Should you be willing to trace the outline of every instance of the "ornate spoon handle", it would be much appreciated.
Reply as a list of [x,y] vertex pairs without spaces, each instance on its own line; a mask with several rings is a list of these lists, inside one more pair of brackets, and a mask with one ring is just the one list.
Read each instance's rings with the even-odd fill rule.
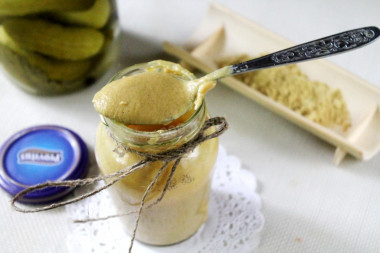
[[373,41],[380,35],[380,31],[378,27],[371,26],[347,31],[312,41],[286,49],[251,60],[230,66],[232,69],[232,75],[246,72],[258,69],[293,63],[328,56],[335,54],[341,53],[364,46]]

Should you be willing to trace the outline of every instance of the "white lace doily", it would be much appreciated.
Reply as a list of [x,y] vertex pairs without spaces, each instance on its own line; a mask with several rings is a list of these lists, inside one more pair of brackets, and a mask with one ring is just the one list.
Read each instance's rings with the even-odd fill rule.
[[[256,179],[254,175],[241,167],[241,161],[236,157],[227,154],[224,148],[220,147],[213,181],[209,207],[209,217],[202,227],[189,239],[181,243],[170,246],[160,247],[150,246],[134,241],[133,253],[176,253],[180,252],[189,253],[243,253],[254,252],[259,243],[260,233],[264,224],[264,218],[261,212],[261,198],[256,192]],[[108,220],[83,223],[72,223],[72,232],[67,239],[67,247],[71,253],[81,253],[94,252],[98,253],[109,252],[128,252],[131,237],[124,232],[123,226],[117,217]],[[122,212],[116,208],[108,191],[104,190],[94,196],[73,204],[65,206],[72,219],[82,219],[100,217]],[[80,195],[80,189],[73,194]]]

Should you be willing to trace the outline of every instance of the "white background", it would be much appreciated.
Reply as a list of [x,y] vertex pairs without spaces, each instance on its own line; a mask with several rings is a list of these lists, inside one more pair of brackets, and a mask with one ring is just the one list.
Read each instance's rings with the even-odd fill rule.
[[[263,212],[266,222],[258,252],[380,252],[380,153],[369,161],[363,162],[347,157],[338,169],[332,165],[334,148],[301,129],[225,87],[219,85],[206,97],[211,115],[226,116],[231,126],[227,133],[220,138],[229,153],[239,156],[245,166],[257,176],[259,183],[259,192],[263,200]],[[57,97],[37,97],[26,94],[15,86],[4,76],[0,76],[0,112],[2,123],[0,127],[0,142],[2,143],[16,131],[37,124],[57,124],[71,128],[83,137],[93,153],[95,133],[98,122],[98,117],[91,104],[92,97],[118,69],[134,63],[168,57],[162,52],[161,43],[165,40],[178,44],[183,44],[200,23],[207,10],[209,1],[143,0],[119,0],[118,4],[123,43],[119,62],[106,76],[92,87],[73,94]],[[297,1],[220,0],[216,1],[296,43],[300,43],[345,30],[371,25],[380,26],[380,0],[347,1],[339,0]],[[0,252],[66,252],[66,238],[69,231],[69,218],[64,208],[36,214],[16,214],[10,207],[9,196],[0,190]],[[380,86],[380,40],[354,52],[330,58],[331,61],[375,85]]]

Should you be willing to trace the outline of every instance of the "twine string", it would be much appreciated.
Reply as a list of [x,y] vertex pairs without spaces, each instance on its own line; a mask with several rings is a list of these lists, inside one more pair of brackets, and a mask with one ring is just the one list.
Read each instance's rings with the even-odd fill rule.
[[169,162],[165,162],[164,164],[159,170],[154,178],[150,183],[146,190],[145,191],[140,203],[140,207],[139,208],[137,217],[135,223],[134,229],[132,235],[129,251],[130,253],[133,247],[133,243],[136,235],[139,222],[139,221],[141,217],[142,211],[145,204],[146,198],[149,193],[153,187],[156,183],[162,172],[167,166]]
[[[169,187],[177,167],[181,159],[177,159],[174,165],[173,165],[168,178],[166,182],[165,186],[159,197],[152,203],[142,209],[147,209],[152,207],[160,202],[164,197]],[[89,222],[106,220],[114,218],[116,218],[128,215],[139,212],[139,210],[134,210],[126,212],[122,213],[119,213],[102,217],[93,218],[79,219],[72,220],[76,223],[84,223]]]
[[[13,197],[11,201],[11,205],[16,211],[24,213],[32,213],[37,212],[44,211],[67,205],[81,200],[91,196],[109,187],[123,178],[153,161],[143,160],[135,164],[119,171],[115,173],[104,176],[100,176],[91,178],[74,180],[56,181],[52,182],[50,181],[32,186],[25,189],[21,191]],[[64,186],[71,187],[75,187],[89,185],[93,184],[99,181],[105,180],[110,178],[114,178],[104,185],[94,190],[68,200],[63,201],[58,203],[54,203],[44,206],[40,207],[36,207],[28,209],[17,206],[15,202],[27,194],[33,192],[51,187],[60,187]]]

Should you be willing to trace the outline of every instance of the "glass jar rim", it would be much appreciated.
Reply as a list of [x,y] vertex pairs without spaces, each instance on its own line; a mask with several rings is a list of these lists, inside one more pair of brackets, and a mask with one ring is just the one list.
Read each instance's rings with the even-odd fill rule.
[[127,131],[137,136],[146,137],[159,134],[160,135],[169,135],[173,134],[179,130],[180,129],[184,128],[190,124],[195,118],[199,117],[203,116],[202,115],[205,111],[205,101],[203,100],[201,105],[187,120],[180,124],[174,127],[166,129],[162,129],[153,131],[144,131],[131,128],[126,125],[122,123],[101,115],[100,116],[101,121],[105,126],[115,128],[113,127],[119,128],[124,130],[122,131]]
[[111,137],[115,139],[116,141],[133,149],[142,149],[148,152],[154,152],[160,150],[165,150],[177,147],[185,143],[190,140],[200,131],[207,116],[205,103],[204,100],[202,104],[197,110],[189,119],[175,127],[167,129],[154,131],[144,131],[133,129],[121,123],[102,116],[101,117],[102,124],[110,131]]

